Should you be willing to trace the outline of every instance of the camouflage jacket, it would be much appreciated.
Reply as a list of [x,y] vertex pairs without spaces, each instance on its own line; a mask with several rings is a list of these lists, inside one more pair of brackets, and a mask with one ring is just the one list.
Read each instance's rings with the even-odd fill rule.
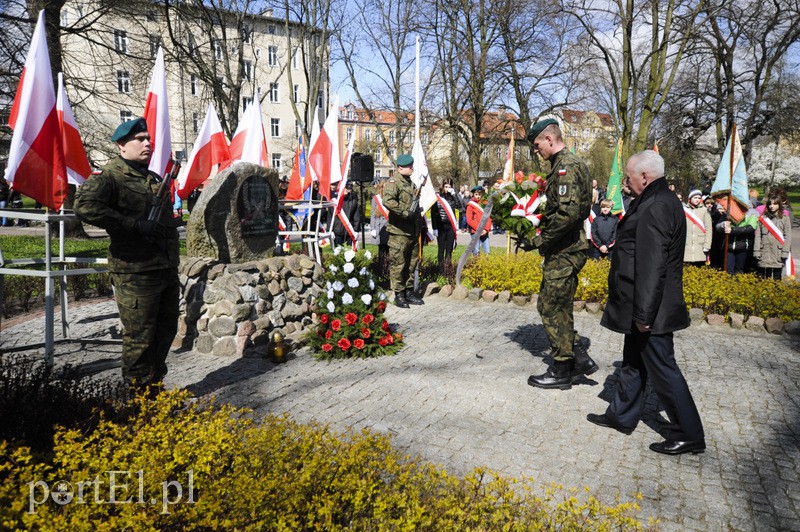
[[591,177],[587,165],[578,157],[565,148],[551,158],[551,170],[547,178],[547,185],[545,190],[546,202],[540,227],[542,231],[533,240],[542,255],[550,255],[555,253],[583,251],[589,248],[583,226],[584,221],[588,217],[591,205]]
[[[146,239],[135,230],[136,221],[146,218],[151,200],[157,190],[160,180],[154,172],[141,173],[118,156],[103,167],[101,174],[90,177],[77,191],[74,204],[75,213],[83,222],[105,229],[111,237],[109,252],[109,271],[117,273],[133,273],[168,268],[176,268],[179,260],[179,245],[177,229],[167,228],[168,236],[165,242],[156,242]],[[163,217],[172,217],[172,204],[164,207]]]
[[419,227],[419,215],[412,218],[408,218],[408,212],[411,208],[416,192],[416,188],[409,178],[397,174],[396,176],[388,180],[384,186],[383,199],[384,205],[389,212],[388,228],[387,229],[389,234],[405,235],[413,237],[418,235]]

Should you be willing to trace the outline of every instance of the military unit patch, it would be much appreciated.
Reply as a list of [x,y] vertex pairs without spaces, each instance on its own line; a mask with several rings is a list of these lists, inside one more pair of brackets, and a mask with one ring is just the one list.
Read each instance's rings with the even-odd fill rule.
[[568,192],[568,185],[566,184],[559,184],[558,188],[558,192],[559,196],[566,196]]

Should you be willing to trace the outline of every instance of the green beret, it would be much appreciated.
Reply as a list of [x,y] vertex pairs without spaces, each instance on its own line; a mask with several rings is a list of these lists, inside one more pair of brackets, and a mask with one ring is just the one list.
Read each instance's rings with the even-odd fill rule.
[[558,125],[558,120],[551,118],[547,118],[549,119],[544,119],[537,122],[531,127],[527,135],[527,139],[532,142],[543,132],[546,127],[553,124]]
[[147,124],[144,118],[139,117],[135,119],[124,122],[116,128],[111,138],[111,142],[119,142],[129,136],[143,132],[147,132]]
[[471,192],[484,192],[485,190],[482,186],[478,185],[475,185],[471,190]]
[[414,164],[414,160],[412,156],[408,154],[403,154],[398,157],[396,161],[398,167],[402,167],[411,166]]

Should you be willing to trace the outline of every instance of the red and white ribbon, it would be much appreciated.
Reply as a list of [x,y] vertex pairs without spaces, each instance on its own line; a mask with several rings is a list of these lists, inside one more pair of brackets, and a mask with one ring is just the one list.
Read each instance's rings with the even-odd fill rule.
[[759,220],[768,230],[776,239],[782,246],[785,245],[785,239],[783,234],[781,230],[776,226],[772,220],[763,216],[763,214],[759,216]]
[[378,211],[384,218],[388,220],[389,216],[388,210],[385,207],[382,202],[382,198],[379,194],[375,194],[373,198],[376,204]]
[[457,225],[455,215],[448,201],[443,198],[438,194],[436,194],[437,200],[441,208],[443,208],[450,222],[452,227],[455,234],[457,234]]
[[786,276],[793,279],[796,275],[795,266],[793,258],[790,252],[785,262],[784,272]]
[[684,211],[686,218],[701,230],[704,235],[706,231],[704,224],[690,208],[684,206]]

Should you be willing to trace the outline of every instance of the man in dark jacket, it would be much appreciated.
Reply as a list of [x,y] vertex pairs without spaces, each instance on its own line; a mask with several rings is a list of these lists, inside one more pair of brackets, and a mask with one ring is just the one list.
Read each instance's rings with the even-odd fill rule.
[[182,223],[172,216],[172,201],[166,199],[160,220],[148,220],[149,207],[162,179],[147,167],[153,149],[145,120],[139,118],[120,124],[111,138],[119,150],[119,155],[104,166],[101,173],[88,179],[76,193],[74,208],[76,214],[84,222],[105,229],[110,236],[109,269],[123,326],[122,375],[131,388],[159,387],[167,372],[166,359],[177,330],[180,287],[178,275],[179,243],[177,228]]
[[616,247],[609,275],[609,297],[601,322],[603,327],[625,334],[622,365],[616,394],[603,415],[589,414],[586,418],[593,423],[630,434],[638,423],[647,378],[651,375],[653,387],[670,420],[665,441],[651,444],[650,449],[663,454],[702,453],[705,449],[704,433],[700,417],[687,384],[674,358],[673,332],[689,327],[689,318],[683,296],[682,275],[686,233],[686,221],[680,201],[668,188],[664,178],[664,161],[656,152],[648,150],[630,157],[624,175],[636,197],[618,227]]
[[[357,195],[352,192],[352,187],[349,182],[343,191],[344,197],[342,200],[342,211],[346,216],[352,225],[354,233],[358,233],[361,228],[361,209],[360,211]],[[351,238],[344,225],[338,216],[334,219],[333,227],[334,239],[334,245],[338,246],[346,243],[350,245],[353,243]]]

